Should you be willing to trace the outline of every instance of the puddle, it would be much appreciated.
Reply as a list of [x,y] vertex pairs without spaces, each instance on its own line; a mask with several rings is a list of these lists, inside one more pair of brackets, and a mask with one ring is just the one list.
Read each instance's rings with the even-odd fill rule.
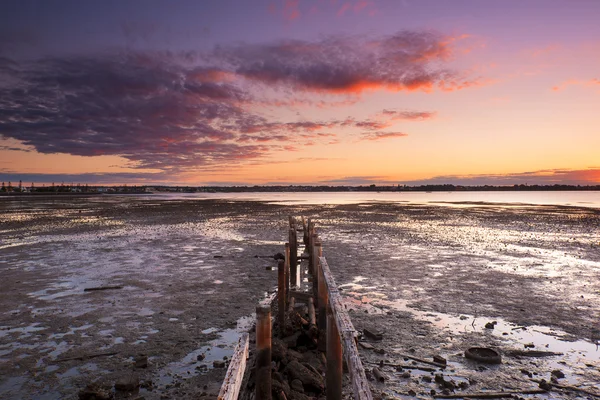
[[[540,358],[527,358],[543,365],[549,371],[558,369],[564,372],[566,376],[560,381],[573,385],[591,384],[584,379],[590,367],[600,368],[600,335],[594,329],[590,329],[590,339],[577,339],[565,332],[547,327],[534,325],[528,326],[520,326],[499,318],[478,317],[471,315],[465,315],[455,316],[441,313],[418,310],[409,306],[407,300],[389,300],[384,293],[369,291],[349,291],[343,292],[348,309],[366,310],[373,314],[383,314],[391,310],[406,312],[410,313],[415,319],[428,322],[442,331],[450,333],[455,338],[460,334],[478,333],[482,335],[490,335],[506,343],[502,347],[503,351],[517,350],[521,351],[528,350],[562,353],[562,355]],[[352,283],[341,286],[349,286],[356,290],[369,289]],[[518,357],[506,354],[507,360],[519,360]],[[459,363],[453,363],[458,371],[465,367]],[[494,321],[494,329],[487,329],[486,324]],[[595,385],[600,389],[600,384]]]
[[160,385],[164,386],[174,383],[176,379],[185,379],[193,376],[197,374],[201,374],[213,368],[213,362],[219,360],[229,360],[242,332],[248,332],[255,319],[255,315],[238,318],[236,328],[232,329],[219,330],[216,328],[209,328],[202,331],[203,334],[209,334],[218,333],[219,337],[211,341],[206,345],[194,350],[178,361],[170,363],[159,372],[158,381]]

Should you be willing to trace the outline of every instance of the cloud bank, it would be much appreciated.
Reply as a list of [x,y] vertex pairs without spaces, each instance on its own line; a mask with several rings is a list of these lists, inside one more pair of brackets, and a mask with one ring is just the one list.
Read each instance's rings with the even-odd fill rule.
[[399,121],[420,121],[435,118],[435,113],[427,111],[384,110],[368,119],[349,118],[324,121],[281,121],[260,113],[265,102],[278,106],[264,95],[267,90],[277,95],[282,107],[293,107],[293,93],[304,93],[314,97],[326,92],[341,104],[348,104],[348,94],[356,95],[368,90],[452,90],[469,86],[475,82],[443,67],[445,61],[452,57],[451,41],[436,33],[403,31],[393,35],[367,39],[350,36],[334,36],[315,41],[287,41],[268,44],[242,44],[216,47],[209,52],[125,52],[47,57],[33,60],[21,60],[0,52],[0,138],[13,138],[43,154],[60,153],[83,156],[116,155],[126,158],[131,168],[176,172],[199,170],[207,166],[236,165],[267,158],[278,151],[294,151],[302,146],[318,144],[333,145],[362,131],[364,140],[378,140],[403,136],[407,134],[385,131]]

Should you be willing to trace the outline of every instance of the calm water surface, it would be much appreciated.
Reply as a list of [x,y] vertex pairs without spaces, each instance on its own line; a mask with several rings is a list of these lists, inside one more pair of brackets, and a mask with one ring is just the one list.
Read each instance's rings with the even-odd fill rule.
[[175,193],[157,193],[147,198],[176,199],[217,199],[266,201],[292,205],[313,204],[353,204],[365,202],[402,202],[424,204],[428,203],[451,206],[467,206],[471,203],[488,203],[492,205],[521,205],[525,204],[542,205],[557,205],[600,208],[600,191],[575,192],[569,191],[561,192],[554,192],[417,192],[397,192],[393,193],[385,192],[313,192],[302,193],[294,192],[244,193],[197,193],[193,194]]

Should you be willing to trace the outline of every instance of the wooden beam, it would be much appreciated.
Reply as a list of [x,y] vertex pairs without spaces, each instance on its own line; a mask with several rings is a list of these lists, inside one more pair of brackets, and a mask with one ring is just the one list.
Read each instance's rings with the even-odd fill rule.
[[335,320],[336,326],[342,341],[342,346],[348,367],[355,400],[371,400],[373,399],[363,366],[361,361],[356,343],[357,333],[343,304],[342,299],[325,257],[320,257],[319,259],[323,277],[327,285],[328,291],[328,302]]
[[248,357],[249,341],[249,333],[243,333],[240,338],[232,356],[227,372],[218,396],[218,400],[237,400],[243,379],[246,363]]

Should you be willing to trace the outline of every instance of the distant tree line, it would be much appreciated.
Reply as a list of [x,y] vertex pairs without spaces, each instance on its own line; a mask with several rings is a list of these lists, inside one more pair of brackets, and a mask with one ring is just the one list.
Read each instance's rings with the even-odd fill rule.
[[23,194],[27,193],[50,194],[65,194],[70,193],[93,194],[105,193],[112,194],[128,194],[162,192],[199,193],[225,193],[248,192],[455,192],[478,191],[600,191],[600,185],[566,185],[562,184],[546,185],[531,185],[523,184],[508,186],[482,185],[458,185],[448,184],[411,186],[407,185],[378,185],[374,184],[354,186],[311,185],[243,186],[131,186],[126,185],[108,186],[90,186],[86,184],[56,184],[36,186],[33,182],[28,186],[23,185],[21,180],[16,186],[9,182],[2,182],[0,194]]

